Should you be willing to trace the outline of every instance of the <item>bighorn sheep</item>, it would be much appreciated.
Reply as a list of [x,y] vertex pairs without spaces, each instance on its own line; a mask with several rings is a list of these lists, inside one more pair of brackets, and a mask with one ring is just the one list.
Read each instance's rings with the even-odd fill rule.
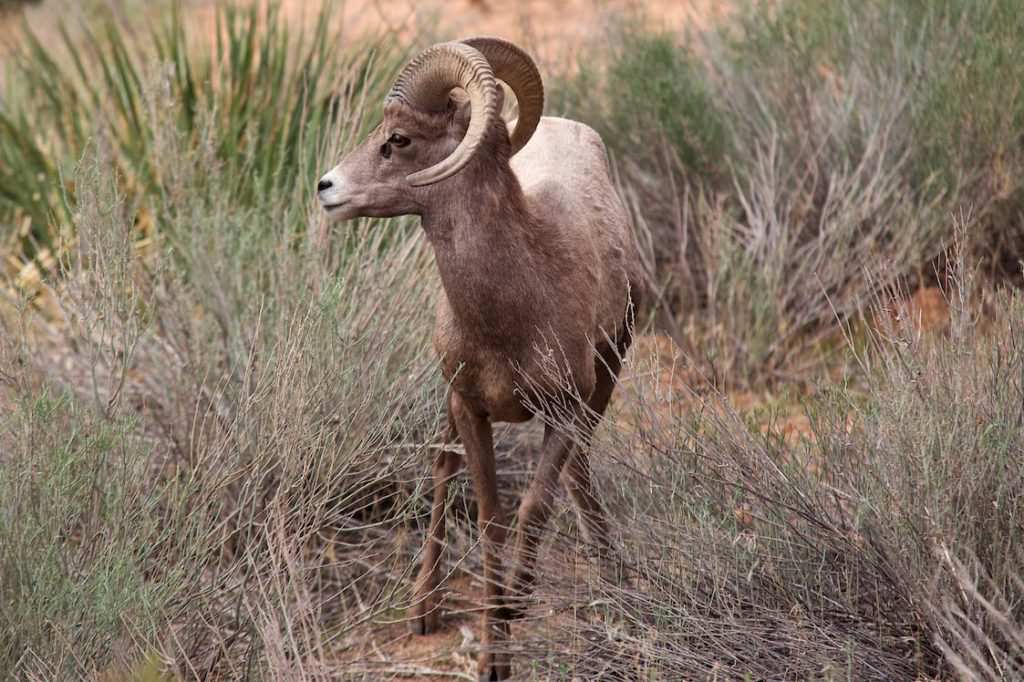
[[[633,312],[642,281],[639,255],[627,216],[614,188],[603,143],[595,131],[579,122],[542,116],[544,97],[540,74],[532,59],[517,46],[497,38],[476,38],[434,45],[414,58],[400,74],[385,101],[383,122],[318,183],[318,197],[331,220],[416,214],[435,253],[444,291],[438,305],[434,344],[449,386],[447,443],[461,438],[476,494],[484,557],[486,604],[478,671],[482,679],[503,679],[509,675],[509,658],[500,648],[516,610],[512,597],[525,596],[532,588],[535,553],[560,476],[579,509],[584,531],[594,542],[607,543],[606,519],[591,484],[587,440],[607,405],[632,334]],[[570,432],[547,423],[537,471],[519,507],[512,578],[505,594],[500,556],[506,530],[498,500],[491,423],[519,422],[556,408],[563,415],[568,404],[577,427]],[[446,488],[460,466],[461,455],[443,449],[433,464],[433,502],[429,533],[415,584],[411,623],[415,632],[426,633],[438,627],[437,589],[445,534]],[[518,99],[519,115],[511,134],[500,114],[503,98],[497,79],[506,82]],[[554,358],[563,375],[549,371]]]

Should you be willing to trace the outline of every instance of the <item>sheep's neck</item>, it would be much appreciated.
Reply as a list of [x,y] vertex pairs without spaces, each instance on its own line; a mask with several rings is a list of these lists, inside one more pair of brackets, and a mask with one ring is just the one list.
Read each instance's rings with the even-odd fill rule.
[[488,169],[487,182],[476,181],[479,175],[454,178],[452,199],[423,215],[423,227],[433,246],[446,295],[456,320],[463,332],[482,340],[504,345],[532,334],[536,325],[535,319],[542,301],[535,295],[538,287],[534,244],[540,228],[533,220],[526,208],[524,196],[517,180],[506,164],[503,169]]

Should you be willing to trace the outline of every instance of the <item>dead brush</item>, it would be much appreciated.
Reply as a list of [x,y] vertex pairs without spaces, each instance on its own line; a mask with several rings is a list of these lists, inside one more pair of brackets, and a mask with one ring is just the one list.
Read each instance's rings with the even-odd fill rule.
[[[595,476],[604,490],[630,582],[579,576],[574,548],[551,548],[540,564],[549,568],[538,578],[538,602],[556,608],[543,629],[525,645],[540,676],[572,670],[574,675],[636,679],[779,679],[905,680],[958,678],[976,680],[1012,679],[1021,666],[1022,587],[1018,574],[1024,546],[1024,471],[1021,467],[1024,354],[1018,342],[1024,311],[1017,293],[1005,293],[982,308],[970,269],[960,260],[950,296],[954,321],[947,335],[923,336],[905,316],[896,328],[873,333],[870,351],[852,337],[849,351],[864,361],[842,384],[824,386],[803,404],[812,426],[809,437],[790,442],[732,409],[724,395],[701,396],[675,388],[668,397],[640,372],[620,387],[628,402],[617,415],[625,428],[609,428],[594,443]],[[981,309],[999,311],[996,325],[978,324]]]
[[[123,194],[102,130],[76,171],[75,237],[63,277],[42,293],[57,304],[57,319],[42,318],[36,309],[4,298],[5,388],[20,411],[0,419],[5,465],[0,487],[5,602],[16,606],[0,623],[0,668],[18,677],[48,679],[90,676],[150,659],[188,679],[212,676],[333,679],[332,657],[355,629],[401,600],[398,588],[411,549],[400,539],[415,526],[419,463],[435,444],[443,386],[432,380],[423,350],[429,326],[430,263],[421,240],[401,224],[367,233],[365,224],[330,254],[306,249],[300,236],[318,232],[318,217],[290,193],[267,195],[261,208],[241,207],[207,181],[228,170],[214,159],[216,133],[207,126],[208,144],[171,133],[158,141],[163,176],[176,182],[152,213],[160,231],[143,245],[136,230],[137,198]],[[49,533],[39,549],[51,552],[35,574],[27,571],[40,522],[22,511],[26,499],[73,513],[72,531]],[[109,601],[104,577],[117,568],[133,578],[138,591],[120,590],[127,602]],[[44,607],[25,598],[26,589],[52,596]],[[174,107],[154,106],[149,115],[175,117]],[[75,630],[85,613],[104,624]],[[18,609],[33,610],[54,624],[46,627]],[[78,466],[60,470],[58,457],[77,457]],[[105,500],[126,500],[108,511]]]
[[[434,380],[427,345],[433,265],[409,224],[360,225],[328,250],[306,249],[304,236],[322,231],[307,181],[269,173],[254,185],[244,173],[262,166],[251,148],[226,146],[234,163],[219,162],[221,130],[201,111],[185,138],[163,118],[181,104],[154,68],[137,110],[157,133],[142,168],[156,158],[168,191],[146,196],[159,239],[142,240],[144,218],[102,150],[102,129],[84,123],[90,153],[73,143],[78,207],[70,207],[80,233],[56,293],[0,300],[0,669],[13,678],[47,680],[171,670],[181,678],[372,679],[413,670],[388,660],[354,664],[376,632],[405,618],[407,573],[428,521],[423,466],[437,450],[444,386]],[[541,544],[536,596],[526,604],[512,654],[537,678],[690,679],[1013,679],[1022,676],[1021,489],[1022,303],[1014,292],[991,297],[987,323],[964,276],[948,289],[955,310],[947,335],[935,338],[898,326],[852,339],[848,376],[804,403],[813,431],[808,441],[788,442],[731,409],[725,397],[659,383],[657,370],[629,372],[593,448],[595,486],[603,491],[622,565],[603,577],[571,511],[555,512],[556,540]],[[876,96],[859,109],[829,82],[817,89],[781,77],[768,82],[786,108],[809,102],[813,117],[791,126],[773,114],[747,121],[757,140],[736,192],[750,206],[742,211],[697,187],[672,193],[672,218],[700,266],[680,271],[702,294],[674,279],[667,290],[692,296],[700,314],[691,339],[724,344],[715,358],[689,358],[685,369],[755,383],[763,366],[784,377],[804,358],[799,324],[856,309],[865,292],[887,290],[889,282],[826,263],[820,280],[793,258],[820,263],[832,247],[795,242],[779,226],[799,221],[859,267],[873,263],[878,247],[854,242],[889,220],[901,226],[920,206],[898,206],[904,187],[882,168],[909,147],[897,125],[899,80],[880,87],[863,68],[842,86]],[[322,104],[344,110],[334,150],[292,137],[308,171],[338,156],[363,111],[354,71],[351,90]],[[455,557],[476,556],[473,499],[458,485],[449,500],[459,519],[447,535]],[[530,472],[528,445],[511,457],[496,446],[502,504],[509,509]],[[846,149],[842,123],[864,133],[850,164],[833,164],[817,140]],[[624,170],[624,187],[637,209],[660,188]],[[918,258],[906,233],[880,251],[903,265]],[[480,575],[479,562],[455,559],[443,569]],[[246,186],[244,203],[222,188]],[[912,224],[918,235],[949,225]],[[57,318],[36,313],[59,302]]]

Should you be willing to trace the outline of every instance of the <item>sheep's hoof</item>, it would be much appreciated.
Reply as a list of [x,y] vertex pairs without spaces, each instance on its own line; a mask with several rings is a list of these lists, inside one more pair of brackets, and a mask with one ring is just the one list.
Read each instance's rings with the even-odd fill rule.
[[[526,610],[525,598],[507,598],[507,602],[500,608],[499,617],[506,620],[512,621],[521,619],[525,616]],[[512,602],[511,605],[508,601]]]
[[534,574],[517,569],[513,573],[514,577],[507,589],[502,605],[499,611],[499,617],[509,620],[518,620],[524,616],[534,587]]
[[436,632],[440,626],[440,606],[429,604],[421,602],[410,609],[408,625],[410,632],[415,635],[427,635]]
[[479,682],[496,682],[507,679],[511,677],[511,667],[507,655],[482,654],[478,664],[478,678]]

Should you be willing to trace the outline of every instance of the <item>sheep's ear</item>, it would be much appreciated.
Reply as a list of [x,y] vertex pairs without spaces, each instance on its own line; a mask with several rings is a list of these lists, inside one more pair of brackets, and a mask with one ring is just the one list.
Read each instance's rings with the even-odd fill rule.
[[470,101],[468,95],[462,89],[456,89],[449,95],[448,110],[453,126],[461,130],[467,129],[470,121]]
[[[457,88],[450,93],[449,97],[448,108],[452,121],[452,125],[464,130],[468,128],[471,110],[468,94],[463,90]],[[504,102],[504,93],[503,88],[497,88],[497,103],[499,112],[503,110]]]

